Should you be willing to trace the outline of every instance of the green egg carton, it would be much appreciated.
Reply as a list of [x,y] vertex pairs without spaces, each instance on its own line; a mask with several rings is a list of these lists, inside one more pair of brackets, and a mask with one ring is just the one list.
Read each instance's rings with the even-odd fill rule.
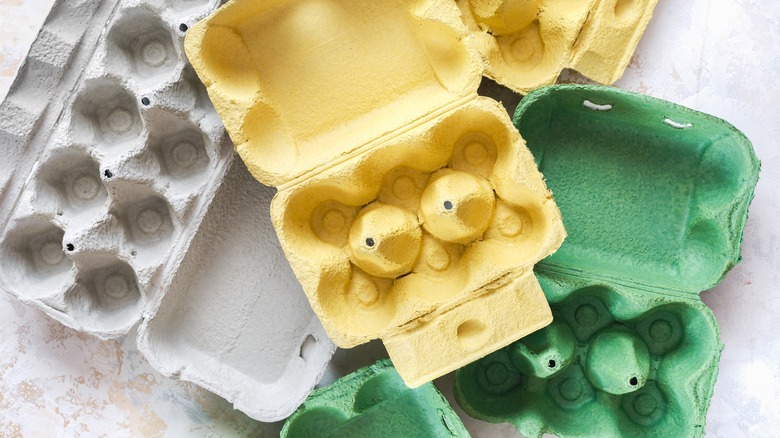
[[288,418],[281,432],[281,438],[342,438],[387,437],[422,438],[435,437],[444,438],[469,436],[467,430],[446,400],[431,382],[413,389],[409,389],[389,360],[382,360],[342,378],[329,386],[314,391],[299,409]]
[[716,318],[700,299],[699,293],[718,284],[729,269],[739,261],[742,236],[760,165],[746,136],[723,120],[664,101],[603,86],[562,85],[542,88],[526,96],[516,110],[514,121],[548,183],[561,210],[569,236],[559,250],[534,268],[553,310],[554,324],[457,371],[455,391],[457,401],[470,416],[492,422],[510,422],[528,438],[550,433],[563,437],[600,436],[688,437],[701,436],[722,350]]

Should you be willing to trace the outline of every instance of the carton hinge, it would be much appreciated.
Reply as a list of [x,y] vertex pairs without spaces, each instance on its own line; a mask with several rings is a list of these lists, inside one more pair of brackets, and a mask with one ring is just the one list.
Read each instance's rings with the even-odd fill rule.
[[312,178],[326,170],[332,168],[363,154],[370,150],[378,148],[384,144],[389,142],[405,133],[413,130],[438,117],[466,104],[466,103],[479,97],[477,93],[473,93],[459,98],[420,118],[410,123],[390,131],[381,134],[376,138],[348,153],[338,157],[329,163],[317,167],[289,181],[277,186],[278,192],[287,189]]
[[638,289],[647,292],[683,300],[696,302],[701,300],[697,293],[692,294],[688,291],[681,289],[677,289],[635,282],[621,278],[589,272],[586,273],[580,269],[540,263],[534,268],[534,272],[543,274],[547,273],[554,274],[560,274],[597,283],[601,282],[634,289]]

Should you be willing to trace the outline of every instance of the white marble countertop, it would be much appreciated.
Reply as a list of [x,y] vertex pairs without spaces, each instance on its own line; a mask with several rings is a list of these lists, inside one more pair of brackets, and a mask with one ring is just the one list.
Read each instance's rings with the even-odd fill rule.
[[[628,69],[618,86],[665,99],[724,118],[744,132],[751,140],[763,167],[746,229],[742,251],[743,260],[716,289],[703,293],[703,299],[713,310],[720,325],[724,350],[706,427],[709,437],[749,437],[776,436],[780,430],[780,338],[774,325],[780,312],[780,153],[780,19],[780,3],[754,0],[660,0],[653,18]],[[166,379],[150,368],[137,351],[133,333],[120,340],[104,342],[65,328],[36,310],[15,302],[11,296],[0,292],[0,437],[156,436],[277,436],[280,424],[261,424],[232,409],[228,402],[193,385]],[[0,0],[0,98],[4,95],[48,11],[52,0]],[[373,343],[350,352],[338,352],[325,382],[383,355],[381,345]],[[491,425],[471,419],[464,420],[475,437],[510,437],[518,435],[510,425]],[[444,393],[451,393],[448,377],[436,381]]]

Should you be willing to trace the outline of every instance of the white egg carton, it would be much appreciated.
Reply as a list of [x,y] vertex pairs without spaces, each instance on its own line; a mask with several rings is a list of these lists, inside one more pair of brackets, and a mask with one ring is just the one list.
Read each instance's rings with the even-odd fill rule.
[[40,309],[68,326],[106,339],[123,335],[140,322],[139,349],[165,375],[193,381],[232,401],[237,407],[256,419],[270,421],[284,418],[302,402],[319,379],[335,349],[311,309],[280,248],[268,218],[271,191],[254,180],[235,156],[230,140],[184,54],[182,40],[187,28],[221,5],[219,0],[57,0],[0,110],[0,286],[21,301]]

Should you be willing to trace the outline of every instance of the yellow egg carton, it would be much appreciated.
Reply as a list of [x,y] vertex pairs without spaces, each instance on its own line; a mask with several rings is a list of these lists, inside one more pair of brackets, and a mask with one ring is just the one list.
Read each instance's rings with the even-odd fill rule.
[[532,270],[535,263],[558,248],[565,235],[559,212],[526,146],[499,102],[476,95],[482,69],[456,5],[448,0],[388,1],[289,0],[266,1],[233,0],[189,31],[185,45],[188,54],[246,165],[259,181],[279,188],[271,206],[272,221],[289,262],[331,339],[339,346],[352,347],[380,337],[406,383],[414,388],[494,351],[551,323],[551,312]]
[[651,17],[658,0],[456,0],[465,22],[473,36],[473,44],[481,54],[488,77],[518,92],[525,93],[542,86],[554,84],[563,68],[571,68],[599,83],[612,84],[621,77]]

